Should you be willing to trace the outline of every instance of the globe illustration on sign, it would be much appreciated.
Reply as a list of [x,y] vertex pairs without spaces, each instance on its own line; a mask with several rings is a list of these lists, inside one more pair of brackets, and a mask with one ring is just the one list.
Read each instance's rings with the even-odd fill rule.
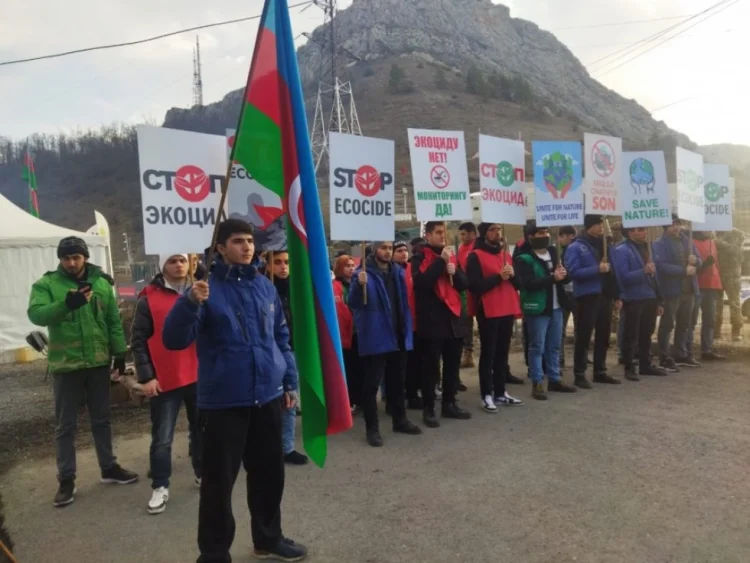
[[560,151],[555,152],[544,156],[542,160],[544,184],[553,197],[557,199],[563,199],[572,186],[574,178],[573,165],[573,158],[569,155],[563,155]]
[[644,188],[648,191],[654,190],[655,182],[655,177],[653,164],[648,160],[644,158],[636,158],[630,165],[629,173],[631,185],[636,191],[636,195],[640,195]]
[[711,202],[715,202],[721,199],[723,191],[720,185],[714,182],[710,182],[705,185],[705,197]]

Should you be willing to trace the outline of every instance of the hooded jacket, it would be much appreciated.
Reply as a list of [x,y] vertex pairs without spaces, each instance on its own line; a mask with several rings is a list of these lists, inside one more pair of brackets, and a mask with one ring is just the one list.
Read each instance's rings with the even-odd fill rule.
[[166,392],[193,384],[197,381],[198,360],[194,343],[184,350],[174,351],[166,349],[162,340],[162,332],[167,315],[180,296],[176,291],[165,284],[164,276],[160,273],[140,292],[133,319],[131,331],[131,350],[139,383],[145,383],[156,378],[162,391]]
[[219,409],[263,405],[277,399],[286,391],[297,390],[298,376],[294,355],[289,342],[290,335],[281,300],[271,281],[259,273],[254,265],[228,265],[217,255],[208,278],[210,289],[209,299],[200,305],[192,301],[187,293],[179,298],[167,317],[163,331],[163,341],[168,350],[183,350],[196,341],[199,364],[198,389],[198,407],[204,409]]
[[613,265],[616,271],[616,277],[620,288],[622,300],[628,302],[650,299],[662,300],[657,277],[652,275],[647,275],[644,270],[645,264],[635,242],[626,239],[615,248]]
[[48,327],[49,337],[48,361],[50,373],[62,373],[109,365],[114,356],[124,356],[127,350],[119,310],[113,289],[114,281],[96,265],[86,264],[86,271],[83,280],[91,285],[92,298],[88,303],[75,310],[69,309],[65,302],[68,293],[80,289],[79,280],[73,278],[60,265],[57,270],[48,272],[32,286],[27,313],[29,319],[34,325]]
[[[583,235],[576,238],[566,249],[564,265],[568,273],[569,278],[573,281],[573,293],[576,299],[590,295],[603,295],[608,298],[615,299],[619,297],[619,291],[616,278],[615,269],[611,268],[609,273],[605,274],[600,273],[599,269],[602,258],[602,245],[605,238],[595,239],[587,235]],[[608,255],[612,256],[615,248],[608,246]]]

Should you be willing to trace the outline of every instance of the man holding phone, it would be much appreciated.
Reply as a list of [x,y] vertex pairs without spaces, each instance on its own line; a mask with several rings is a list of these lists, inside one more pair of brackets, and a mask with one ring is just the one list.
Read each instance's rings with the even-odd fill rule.
[[113,290],[114,280],[100,268],[88,262],[89,252],[85,241],[77,237],[66,237],[60,241],[57,252],[60,263],[55,271],[48,272],[32,286],[27,314],[33,324],[49,328],[49,369],[53,377],[56,422],[56,448],[59,486],[53,505],[61,507],[74,501],[76,469],[75,440],[78,411],[85,401],[89,417],[103,483],[129,484],[137,481],[138,475],[119,466],[112,451],[110,415],[110,377],[113,372],[124,373],[126,348],[118,307]]

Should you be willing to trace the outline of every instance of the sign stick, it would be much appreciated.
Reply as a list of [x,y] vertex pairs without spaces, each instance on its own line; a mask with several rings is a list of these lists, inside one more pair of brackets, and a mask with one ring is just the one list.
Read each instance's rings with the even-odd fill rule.
[[195,272],[194,267],[194,260],[196,260],[195,264],[197,265],[197,259],[195,254],[188,254],[188,280],[191,286],[193,285],[194,281],[194,276]]
[[[362,271],[366,273],[366,244],[363,240],[361,243],[361,253],[362,257],[361,259]],[[367,293],[367,283],[363,287],[363,303],[365,306],[368,304]]]
[[609,230],[611,234],[611,229],[609,229],[609,223],[608,218],[604,215],[604,224],[603,247],[603,261],[608,263],[608,250],[607,231]]

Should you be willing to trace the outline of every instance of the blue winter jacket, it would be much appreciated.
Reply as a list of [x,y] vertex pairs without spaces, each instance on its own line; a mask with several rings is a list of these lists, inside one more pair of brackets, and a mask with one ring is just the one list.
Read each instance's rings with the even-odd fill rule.
[[655,276],[648,276],[644,271],[645,263],[634,242],[627,240],[619,244],[615,249],[614,256],[614,266],[622,300],[628,302],[649,299],[655,299],[659,298],[658,282]]
[[[400,350],[399,335],[394,333],[391,320],[392,306],[384,280],[384,274],[372,263],[367,266],[368,279],[367,284],[367,306],[363,301],[363,289],[357,281],[361,267],[357,269],[353,276],[349,291],[349,305],[353,311],[360,356],[371,356]],[[392,262],[392,269],[399,297],[400,316],[406,351],[413,349],[413,329],[411,316],[408,304],[405,274],[405,269]]]
[[[663,297],[667,299],[678,297],[682,294],[682,282],[686,275],[686,266],[681,263],[672,247],[672,243],[666,233],[662,237],[655,241],[652,245],[659,284]],[[690,251],[691,244],[687,236],[681,234],[680,239],[687,256],[692,253],[697,258],[696,268],[700,267],[702,262],[694,245]],[[694,294],[699,295],[697,275],[693,275],[691,280]]]
[[[564,265],[568,273],[568,277],[573,281],[573,293],[576,298],[591,295],[603,294],[605,276],[599,272],[600,260],[594,248],[585,237],[578,237],[567,247],[564,257]],[[611,246],[607,249],[610,255],[614,252]]]
[[210,290],[208,301],[199,306],[190,300],[187,293],[179,298],[166,318],[162,336],[166,349],[183,350],[196,340],[199,364],[198,383],[198,405],[202,410],[264,405],[280,397],[284,391],[297,390],[298,375],[294,356],[289,344],[289,332],[280,299],[274,285],[253,266],[228,266],[218,256],[208,279]]

